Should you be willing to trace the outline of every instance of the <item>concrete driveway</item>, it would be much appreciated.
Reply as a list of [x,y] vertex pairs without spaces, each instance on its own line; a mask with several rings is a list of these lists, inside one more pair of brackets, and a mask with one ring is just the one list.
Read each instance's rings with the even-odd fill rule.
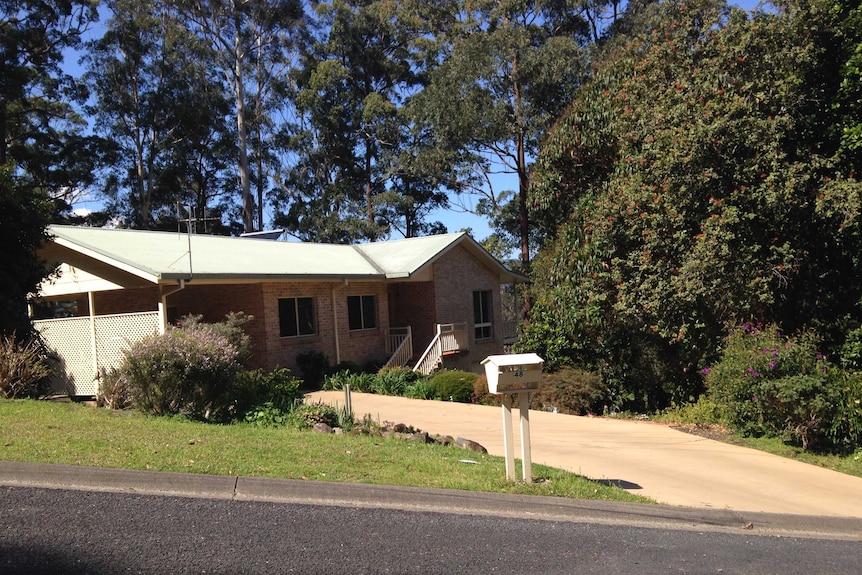
[[[613,481],[630,491],[670,505],[743,511],[862,518],[862,479],[750,449],[731,445],[681,432],[657,423],[576,416],[530,411],[532,462],[572,471],[592,479]],[[430,433],[463,437],[481,443],[493,455],[504,455],[501,408],[353,393],[352,404],[357,418],[369,413],[375,420],[408,424]],[[316,392],[307,395],[306,401],[345,405],[344,392]],[[514,421],[516,458],[521,454],[516,408]]]

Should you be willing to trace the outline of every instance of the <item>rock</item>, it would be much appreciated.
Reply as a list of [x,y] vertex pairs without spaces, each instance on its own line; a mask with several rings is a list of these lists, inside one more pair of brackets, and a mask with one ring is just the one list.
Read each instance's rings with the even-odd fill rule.
[[464,449],[475,452],[483,453],[487,453],[487,449],[481,445],[471,440],[460,437],[455,439],[455,444]]
[[332,427],[327,424],[323,422],[318,422],[312,427],[313,431],[320,433],[333,433]]
[[418,442],[426,444],[432,442],[429,438],[429,434],[426,432],[418,432],[413,434],[413,439]]
[[408,429],[406,425],[402,423],[398,423],[393,425],[391,429],[395,432],[398,433],[405,433],[409,430]]
[[338,435],[342,435],[345,433],[344,429],[340,427],[337,427],[333,429],[334,434]]

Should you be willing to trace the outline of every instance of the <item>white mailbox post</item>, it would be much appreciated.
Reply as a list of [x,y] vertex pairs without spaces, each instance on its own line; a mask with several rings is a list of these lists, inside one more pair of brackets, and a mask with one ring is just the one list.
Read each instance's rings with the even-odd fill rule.
[[543,359],[533,352],[525,354],[493,355],[483,360],[490,393],[503,395],[503,407],[502,412],[503,422],[504,444],[506,455],[506,474],[508,480],[515,480],[515,470],[512,419],[512,396],[517,393],[520,398],[519,403],[522,459],[523,481],[532,482],[529,419],[529,393],[540,389]]

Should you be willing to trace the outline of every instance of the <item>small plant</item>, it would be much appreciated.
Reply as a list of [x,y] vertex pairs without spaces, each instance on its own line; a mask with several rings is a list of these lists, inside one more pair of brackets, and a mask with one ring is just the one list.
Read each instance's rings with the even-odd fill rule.
[[384,368],[379,371],[375,379],[373,386],[375,392],[383,395],[404,396],[407,388],[419,380],[419,375],[408,368],[400,367],[394,368]]
[[98,391],[96,397],[97,403],[99,406],[114,410],[122,410],[131,408],[135,405],[126,381],[115,367],[106,370],[102,369],[100,374]]
[[352,391],[366,393],[373,393],[375,390],[376,375],[370,373],[358,372],[344,370],[328,376],[324,383],[323,389],[332,391],[335,390],[343,390],[349,384]]
[[11,398],[35,397],[37,390],[37,384],[51,373],[51,369],[46,361],[38,342],[34,339],[25,344],[16,340],[14,333],[10,336],[0,337],[0,397]]
[[296,406],[290,413],[288,420],[294,426],[299,429],[306,429],[311,428],[318,423],[324,423],[332,427],[338,426],[339,416],[338,411],[332,406],[321,403],[307,404],[303,403]]
[[470,403],[474,392],[474,383],[478,377],[476,373],[456,370],[444,370],[433,376],[429,381],[430,386],[434,389],[435,395],[444,401],[449,401],[465,403]]
[[407,386],[404,391],[404,396],[409,398],[431,400],[437,398],[435,389],[426,379],[420,379],[411,385]]
[[[243,413],[244,420],[255,425],[267,427],[276,427],[286,424],[288,415],[302,400],[302,395],[299,390],[301,381],[290,375],[290,371],[284,368],[277,368],[269,372],[258,370],[243,373],[245,383],[241,386],[248,398],[245,402],[237,401],[238,411]],[[242,409],[243,404],[251,407]]]

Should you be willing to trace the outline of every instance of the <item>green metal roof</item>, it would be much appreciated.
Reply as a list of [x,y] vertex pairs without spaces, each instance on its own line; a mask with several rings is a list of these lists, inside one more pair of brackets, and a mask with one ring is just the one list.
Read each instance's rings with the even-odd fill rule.
[[486,265],[497,271],[504,283],[524,280],[508,270],[465,233],[448,234],[356,245],[317,244],[179,233],[66,226],[51,226],[48,231],[52,238],[43,255],[50,263],[62,261],[81,268],[111,268],[152,283],[172,282],[179,279],[205,281],[231,281],[305,279],[386,279],[409,278],[422,271],[455,245],[463,244]]

